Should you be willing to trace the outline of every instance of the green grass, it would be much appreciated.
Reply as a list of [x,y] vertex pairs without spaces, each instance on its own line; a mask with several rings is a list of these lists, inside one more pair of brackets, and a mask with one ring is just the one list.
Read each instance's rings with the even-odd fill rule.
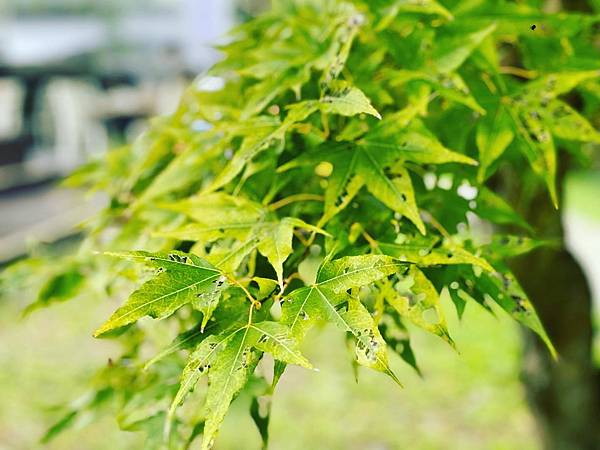
[[140,447],[140,436],[117,431],[114,420],[104,419],[87,427],[61,436],[45,448],[37,443],[48,426],[61,417],[61,410],[56,407],[82,395],[94,370],[102,364],[106,364],[109,357],[118,355],[118,346],[111,342],[94,340],[91,336],[91,332],[101,319],[109,314],[111,306],[108,302],[96,305],[92,299],[59,304],[45,310],[34,313],[26,319],[21,319],[21,310],[28,298],[9,299],[5,296],[0,303],[0,419],[0,450],[29,450],[39,448],[57,449],[114,450]]
[[[517,327],[499,311],[497,319],[476,306],[466,309],[467,320],[460,324],[445,300],[450,326],[461,353],[457,354],[441,340],[413,330],[417,355],[424,374],[423,380],[398,358],[392,358],[392,363],[406,388],[400,389],[382,374],[361,370],[359,384],[355,383],[342,334],[331,328],[313,331],[305,352],[321,371],[313,372],[291,367],[286,373],[276,393],[270,430],[272,449],[287,450],[305,449],[326,450],[388,450],[409,448],[413,450],[539,449],[532,418],[525,404],[523,391],[518,379],[520,345]],[[39,448],[37,442],[44,430],[58,415],[50,407],[82,394],[92,370],[118,354],[118,347],[113,343],[91,339],[91,331],[110,310],[110,304],[96,304],[90,300],[57,305],[22,322],[16,320],[20,308],[14,303],[0,304],[0,397],[0,450],[22,450]],[[61,436],[46,448],[57,450],[83,449],[90,450],[143,449],[142,436],[118,431],[115,421],[107,418]],[[227,419],[217,441],[217,450],[260,449],[258,434],[247,414],[248,400],[240,397]]]

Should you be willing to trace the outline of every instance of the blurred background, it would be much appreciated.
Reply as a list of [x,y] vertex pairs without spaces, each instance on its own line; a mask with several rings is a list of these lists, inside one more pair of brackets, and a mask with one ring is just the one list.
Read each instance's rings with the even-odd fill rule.
[[[84,198],[82,193],[57,187],[57,181],[92,156],[135,138],[145,128],[147,118],[172,112],[185,85],[217,61],[219,56],[209,45],[221,42],[229,28],[265,6],[266,0],[8,0],[0,3],[0,266],[18,258],[39,242],[58,242],[67,247],[74,238],[72,229],[102,206],[104,198]],[[521,348],[518,328],[499,311],[496,317],[470,307],[467,320],[460,323],[448,306],[449,325],[461,352],[457,354],[440,341],[415,331],[416,349],[425,378],[420,378],[405,366],[398,371],[407,388],[400,392],[376,374],[363,372],[357,385],[343,350],[344,342],[326,329],[312,338],[331,345],[307,346],[309,356],[321,370],[317,373],[291,369],[284,378],[274,404],[271,431],[273,449],[438,449],[539,449],[540,445],[532,416],[527,408],[519,378]],[[21,321],[20,312],[32,299],[16,298],[0,303],[0,450],[34,449],[40,447],[39,438],[60,414],[56,406],[81,395],[92,372],[117,350],[108,342],[90,338],[98,318],[107,316],[112,305],[86,301],[61,304]],[[572,174],[566,190],[565,215],[569,245],[586,269],[598,306],[600,291],[600,171]],[[53,449],[142,449],[143,436],[119,431],[114,418],[87,424],[83,419],[76,430],[61,436],[46,447]],[[248,415],[246,399],[240,399],[227,419],[217,445],[221,449],[259,449],[259,438]]]
[[27,238],[53,240],[60,237],[89,213],[90,205],[84,206],[72,194],[54,190],[51,182],[66,174],[93,155],[132,139],[142,131],[147,117],[172,113],[184,87],[192,78],[215,62],[218,55],[209,45],[222,39],[227,30],[253,8],[252,2],[177,0],[13,0],[0,3],[0,182],[2,221],[0,228],[0,259],[5,260],[22,254]]

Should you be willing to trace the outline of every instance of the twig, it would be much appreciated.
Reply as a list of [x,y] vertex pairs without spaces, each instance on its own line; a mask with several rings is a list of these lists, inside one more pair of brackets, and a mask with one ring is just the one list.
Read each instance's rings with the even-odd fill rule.
[[503,74],[508,74],[517,76],[528,79],[532,79],[538,77],[538,71],[529,70],[511,66],[502,66],[499,71]]
[[301,194],[297,194],[289,196],[271,204],[268,208],[272,211],[274,211],[295,202],[302,201],[323,201],[324,197],[322,195],[302,193]]

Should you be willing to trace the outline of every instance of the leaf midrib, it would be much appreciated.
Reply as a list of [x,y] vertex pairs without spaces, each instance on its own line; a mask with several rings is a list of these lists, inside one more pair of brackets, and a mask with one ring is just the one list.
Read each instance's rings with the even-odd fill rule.
[[159,261],[166,262],[170,264],[180,265],[188,268],[197,269],[220,273],[216,268],[194,265],[196,264],[188,264],[184,262],[172,260],[167,258],[155,256],[129,254],[124,257],[136,259],[140,259],[154,261]]
[[254,325],[250,325],[250,327],[256,330],[270,338],[276,342],[280,345],[291,355],[296,359],[302,359],[298,353],[293,350],[275,336],[268,332]]
[[[364,343],[361,337],[356,332],[353,328],[349,326],[346,320],[342,317],[334,306],[317,286],[317,291],[325,303],[333,312],[345,326],[347,331],[348,331],[357,339]],[[385,368],[385,372],[393,378],[397,383],[401,385],[397,378],[393,373],[386,362],[375,352],[375,356],[378,362]]]
[[359,273],[363,271],[367,271],[375,269],[392,267],[396,267],[400,265],[400,263],[392,263],[390,264],[385,264],[366,268],[362,268],[340,274],[328,279],[321,282],[315,284],[315,286],[325,286],[329,283],[340,278],[345,277]]
[[144,303],[129,311],[121,316],[116,317],[110,320],[110,322],[116,321],[120,321],[142,308],[153,304],[161,300],[170,296],[175,295],[181,292],[192,288],[197,285],[208,281],[216,278],[221,275],[218,271],[217,274],[211,276],[199,281],[193,283],[184,287],[160,296],[148,302]]

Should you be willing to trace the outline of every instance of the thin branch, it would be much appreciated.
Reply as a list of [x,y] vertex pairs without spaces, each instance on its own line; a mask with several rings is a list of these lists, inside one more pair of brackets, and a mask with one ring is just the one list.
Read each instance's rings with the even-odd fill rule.
[[226,276],[231,283],[237,286],[242,289],[242,290],[245,294],[252,304],[257,310],[261,308],[261,303],[253,297],[246,287],[233,277],[226,275]]
[[324,201],[324,197],[322,195],[303,193],[297,194],[289,196],[271,204],[268,208],[272,211],[274,211],[295,202],[304,201]]
[[522,78],[531,79],[535,78],[539,75],[537,71],[529,70],[511,66],[502,66],[499,71],[503,74],[508,74],[517,76]]

